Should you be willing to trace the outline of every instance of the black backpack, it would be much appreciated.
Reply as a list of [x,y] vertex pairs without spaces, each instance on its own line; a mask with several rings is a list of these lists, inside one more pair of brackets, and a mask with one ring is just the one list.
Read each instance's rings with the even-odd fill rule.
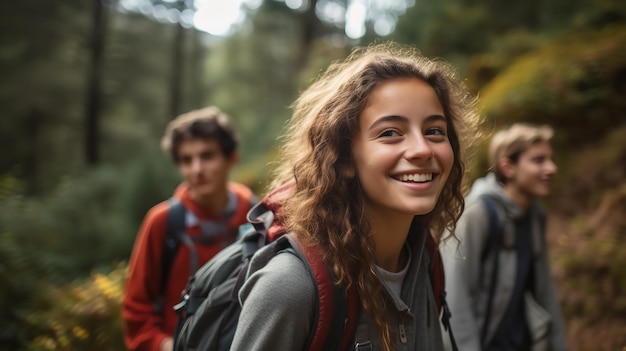
[[310,331],[308,344],[310,350],[338,350],[344,348],[350,340],[356,327],[360,306],[356,288],[350,290],[350,299],[343,288],[336,285],[332,272],[323,261],[320,253],[313,247],[304,247],[298,244],[294,237],[284,232],[280,226],[273,225],[275,214],[267,200],[271,195],[250,210],[248,214],[249,223],[241,226],[238,240],[221,251],[195,273],[191,279],[181,302],[175,306],[179,319],[174,338],[174,351],[204,350],[229,350],[234,336],[241,308],[238,299],[238,293],[246,278],[249,262],[255,252],[264,247],[276,254],[285,250],[289,250],[303,261],[309,269],[310,276],[317,285],[317,325]]

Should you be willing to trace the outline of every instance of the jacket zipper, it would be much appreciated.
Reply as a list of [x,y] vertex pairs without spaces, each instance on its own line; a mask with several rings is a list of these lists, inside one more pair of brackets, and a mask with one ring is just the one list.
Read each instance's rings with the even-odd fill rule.
[[405,344],[409,341],[408,340],[404,323],[405,319],[405,316],[409,313],[410,309],[408,309],[404,311],[400,317],[400,320],[398,328],[399,328],[399,335],[401,343]]

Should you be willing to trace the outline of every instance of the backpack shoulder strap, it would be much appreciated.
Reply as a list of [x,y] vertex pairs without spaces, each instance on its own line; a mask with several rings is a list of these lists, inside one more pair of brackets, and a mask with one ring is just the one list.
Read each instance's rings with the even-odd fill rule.
[[430,255],[431,261],[429,267],[429,272],[431,283],[437,306],[438,311],[441,312],[443,302],[443,298],[445,294],[445,274],[441,255],[435,241],[431,235],[427,234],[426,243],[426,247]]
[[185,229],[185,218],[186,208],[180,200],[172,196],[169,200],[167,223],[165,240],[163,248],[161,266],[161,274],[159,292],[160,295],[155,303],[155,311],[159,312],[163,312],[163,305],[164,293],[171,269],[171,265],[180,245],[180,237],[178,232]]
[[[311,330],[308,339],[309,350],[322,351],[347,350],[355,332],[360,309],[360,300],[356,286],[351,286],[346,293],[345,289],[336,284],[336,277],[323,259],[323,254],[317,246],[305,247],[299,244],[294,236],[290,234],[284,234],[286,230],[276,217],[275,208],[280,212],[280,209],[261,201],[251,208],[247,215],[247,219],[257,232],[265,236],[268,242],[277,241],[277,245],[283,248],[291,248],[293,253],[304,262],[315,284],[317,291],[317,304],[316,309],[318,313],[314,322],[315,329]],[[285,190],[280,188],[274,191],[278,195]]]
[[451,313],[447,304],[446,298],[445,281],[445,273],[440,251],[433,238],[427,233],[426,247],[431,254],[431,260],[429,268],[429,272],[431,283],[437,306],[438,313],[441,313],[441,321],[444,328],[448,333],[453,351],[458,351],[458,347],[456,343],[450,323]]
[[484,204],[488,218],[488,231],[487,240],[481,254],[481,264],[484,263],[487,257],[493,249],[499,249],[501,245],[501,237],[503,226],[503,222],[500,218],[499,212],[497,208],[499,205],[493,197],[484,195],[478,199]]
[[305,247],[300,245],[292,235],[288,234],[285,236],[296,255],[308,266],[312,279],[316,282],[317,290],[317,319],[314,324],[316,328],[309,334],[309,350],[316,351],[346,350],[356,328],[360,305],[356,287],[352,287],[347,291],[342,287],[336,284],[336,278],[332,271],[324,261],[318,246]]
[[358,291],[355,285],[351,285],[347,292],[348,299],[347,312],[347,318],[345,324],[345,328],[342,339],[341,344],[341,350],[348,350],[353,337],[356,332],[360,310],[361,312],[360,297]]
[[490,323],[490,319],[492,312],[493,300],[495,293],[496,282],[498,274],[499,252],[501,246],[503,226],[503,222],[500,218],[497,208],[498,205],[496,200],[489,196],[481,196],[480,199],[485,206],[488,217],[488,231],[487,240],[484,248],[481,254],[481,267],[484,263],[491,252],[493,256],[493,267],[491,273],[485,319],[484,323],[481,329],[481,343],[484,345],[486,341],[488,327]]

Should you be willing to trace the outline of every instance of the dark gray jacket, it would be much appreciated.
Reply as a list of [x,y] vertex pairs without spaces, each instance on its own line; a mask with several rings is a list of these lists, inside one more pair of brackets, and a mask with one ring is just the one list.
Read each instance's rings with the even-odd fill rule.
[[[492,196],[501,207],[497,209],[500,218],[504,218],[504,243],[515,243],[514,219],[522,215],[517,205],[504,195],[502,186],[497,183],[494,176],[491,174],[475,183],[467,199],[467,206],[457,226],[456,235],[459,239],[460,243],[453,239],[448,240],[442,245],[441,250],[446,276],[447,301],[452,313],[451,324],[460,350],[469,351],[481,350],[480,329],[485,322],[491,272],[494,259],[493,255],[488,255],[481,265],[481,254],[485,248],[489,229],[488,215],[484,203],[476,200],[480,195]],[[533,287],[535,300],[551,315],[552,321],[549,349],[555,351],[567,350],[566,338],[559,304],[556,295],[548,259],[544,223],[542,219],[546,214],[536,202],[530,209],[533,247],[533,272],[534,276]],[[508,305],[515,282],[517,256],[514,250],[499,250],[499,268],[489,325],[487,329],[486,340],[491,340]]]
[[[294,255],[287,253],[278,254],[265,265],[262,255],[257,254],[251,263],[251,272],[239,295],[242,309],[231,350],[271,351],[280,350],[305,350],[314,315],[315,288],[314,283],[308,275],[305,265]],[[410,235],[409,246],[413,252],[409,269],[402,288],[402,299],[394,297],[388,288],[385,295],[387,302],[388,320],[397,339],[395,350],[425,350],[436,351],[443,350],[442,334],[439,324],[436,304],[430,281],[429,270],[430,256],[427,249],[422,250],[424,231]],[[362,312],[359,319],[359,333],[365,333],[358,341],[371,341],[373,346],[372,350],[381,350],[377,329],[367,314]],[[406,337],[399,338],[401,325],[405,332]]]

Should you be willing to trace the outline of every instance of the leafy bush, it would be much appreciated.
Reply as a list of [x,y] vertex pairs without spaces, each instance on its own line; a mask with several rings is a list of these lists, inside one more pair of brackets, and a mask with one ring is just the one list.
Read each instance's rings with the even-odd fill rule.
[[180,176],[174,164],[164,155],[158,150],[151,150],[143,153],[127,166],[123,180],[120,181],[118,190],[120,207],[121,211],[127,218],[132,227],[132,234],[130,235],[133,239],[141,221],[149,209],[156,204],[169,198],[180,181]]
[[[65,177],[58,186],[42,197],[26,197],[21,180],[9,175],[0,176],[0,287],[0,307],[3,312],[0,318],[0,345],[8,350],[24,349],[25,343],[30,343],[31,349],[79,350],[95,350],[98,345],[121,345],[115,340],[119,334],[119,312],[122,280],[119,266],[108,278],[93,272],[110,272],[113,264],[129,258],[139,222],[149,207],[171,195],[172,187],[176,183],[175,170],[162,155],[145,154],[124,169],[103,166],[83,173]],[[88,276],[94,274],[93,281],[81,286],[54,288]]]
[[[626,91],[625,79],[626,75],[626,25],[612,25],[599,30],[582,30],[560,36],[551,40],[542,41],[538,48],[520,56],[480,91],[481,106],[493,130],[518,122],[525,122],[552,125],[556,130],[554,141],[555,151],[561,174],[573,174],[576,161],[571,152],[573,144],[578,148],[597,143],[612,131],[626,124],[626,119],[618,117],[626,107],[626,100],[622,99]],[[476,168],[471,175],[472,179],[481,175],[489,168],[485,141]]]
[[10,233],[15,241],[15,248],[21,252],[37,253],[38,260],[52,272],[45,277],[52,283],[66,283],[76,278],[86,276],[96,269],[110,270],[111,262],[127,259],[130,254],[139,223],[148,208],[170,196],[177,181],[174,168],[159,154],[160,160],[150,154],[144,154],[124,169],[103,166],[78,174],[64,177],[58,186],[42,197],[27,197],[22,195],[17,181],[9,177],[0,178],[0,227],[4,233]]
[[624,81],[626,73],[626,25],[617,25],[594,31],[581,31],[556,39],[537,50],[522,56],[483,89],[481,102],[487,115],[499,125],[522,121],[534,123],[549,123],[560,128],[555,141],[558,146],[582,145],[595,142],[614,128],[616,124],[626,122],[615,118],[626,106],[623,96],[626,92]]
[[118,194],[123,173],[113,168],[103,167],[81,175],[65,177],[59,185],[43,198],[26,197],[18,194],[9,195],[0,201],[0,222],[5,233],[11,233],[16,241],[16,247],[23,252],[31,252],[38,253],[39,260],[54,273],[45,278],[51,282],[66,282],[78,276],[89,274],[94,268],[121,258],[126,258],[132,245],[134,228],[130,228],[125,214],[121,213]]
[[24,250],[19,244],[15,235],[0,232],[0,287],[0,308],[3,312],[0,316],[0,350],[16,350],[39,332],[32,326],[27,327],[25,316],[43,305],[43,292],[47,290],[47,285],[42,281],[42,277],[48,277],[55,273],[54,268],[57,262],[48,255],[42,255],[41,250]]
[[43,325],[31,317],[42,311],[46,311],[60,301],[50,300],[53,287],[66,283],[78,277],[87,276],[94,268],[107,269],[116,258],[128,256],[133,236],[128,234],[125,217],[118,211],[117,192],[119,175],[114,169],[102,168],[85,174],[83,178],[69,176],[45,198],[26,197],[22,195],[23,188],[20,180],[7,175],[0,178],[0,287],[0,307],[3,311],[0,322],[3,327],[0,333],[0,345],[7,350],[24,349],[24,345],[42,332]]
[[31,313],[27,317],[29,324],[42,332],[29,342],[26,349],[30,351],[68,351],[81,350],[100,351],[125,350],[122,334],[121,302],[127,267],[123,264],[119,264],[113,271],[106,275],[100,274],[93,274],[90,279],[82,280],[60,288],[52,288],[47,296],[48,308],[40,312]]

